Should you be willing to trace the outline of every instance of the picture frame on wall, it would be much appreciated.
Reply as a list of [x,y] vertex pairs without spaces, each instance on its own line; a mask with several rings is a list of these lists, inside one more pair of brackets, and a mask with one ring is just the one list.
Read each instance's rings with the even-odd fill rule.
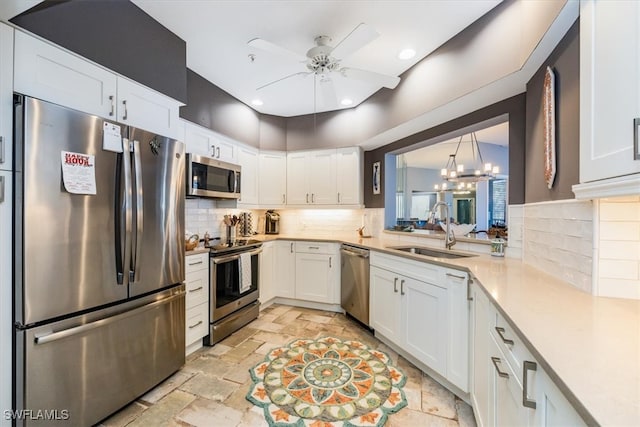
[[380,181],[381,169],[381,162],[379,161],[373,163],[373,176],[372,174],[373,182],[373,195],[377,195],[381,194],[380,185],[381,179]]

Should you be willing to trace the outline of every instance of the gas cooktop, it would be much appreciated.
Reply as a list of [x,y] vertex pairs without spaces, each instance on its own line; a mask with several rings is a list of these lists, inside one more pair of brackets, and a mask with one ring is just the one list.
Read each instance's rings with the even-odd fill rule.
[[209,245],[205,247],[209,248],[212,256],[234,252],[246,251],[254,249],[261,246],[262,242],[258,240],[254,239],[238,239],[234,242],[223,242],[219,239],[214,239],[210,241]]

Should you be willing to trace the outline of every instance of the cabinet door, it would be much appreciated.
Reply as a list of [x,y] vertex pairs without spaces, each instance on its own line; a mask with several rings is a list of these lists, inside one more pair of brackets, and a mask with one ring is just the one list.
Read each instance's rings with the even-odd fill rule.
[[245,147],[241,147],[238,151],[238,162],[242,168],[241,173],[241,197],[238,201],[238,205],[253,205],[258,204],[258,179],[259,167],[258,150]]
[[260,276],[259,281],[259,298],[261,303],[265,303],[273,298],[275,294],[274,289],[275,285],[274,280],[275,248],[275,242],[265,242],[262,246],[262,251],[259,256],[259,264],[260,268],[259,272]]
[[295,298],[314,302],[329,303],[333,303],[332,280],[332,272],[335,267],[334,255],[305,253],[296,253],[296,263]]
[[[11,353],[13,329],[10,325],[12,325],[12,290],[13,286],[12,279],[12,173],[0,170],[0,348],[4,348],[7,355]],[[11,408],[11,391],[12,366],[11,357],[2,356],[0,360],[0,408]],[[10,425],[7,420],[6,426]]]
[[446,369],[446,378],[466,393],[469,391],[469,302],[467,298],[468,286],[468,277],[466,273],[455,271],[445,271],[445,280],[448,296],[448,314],[449,322],[447,332],[447,341],[448,345]]
[[[640,118],[640,33],[636,30],[640,25],[640,1],[581,1],[580,19],[580,182],[587,182],[640,172],[640,161],[634,159],[634,133],[640,132],[634,125],[634,118]],[[636,147],[635,158],[640,159],[640,147]]]
[[399,329],[401,324],[400,313],[400,304],[401,302],[399,290],[399,275],[389,271],[372,266],[370,269],[370,317],[371,327],[378,333],[397,344],[402,345]]
[[403,333],[404,347],[415,357],[442,375],[446,377],[447,340],[449,324],[447,296],[447,290],[434,285],[405,277],[400,277],[400,290],[402,297],[402,324],[400,329]]
[[213,147],[215,147],[213,135],[210,131],[186,121],[182,120],[185,126],[185,136],[184,141],[186,145],[186,152],[204,156],[212,157]]
[[228,163],[235,163],[239,162],[238,157],[238,151],[237,146],[234,142],[226,140],[219,136],[214,139],[213,144],[212,157]]
[[361,152],[359,147],[351,147],[337,149],[336,154],[336,172],[337,194],[337,203],[343,205],[361,205],[363,201],[362,196],[363,192],[362,187],[362,161]]
[[295,260],[294,243],[287,241],[275,241],[275,251],[274,284],[274,292],[276,297],[295,298]]
[[116,75],[82,58],[57,47],[37,39],[20,31],[15,31],[15,54],[14,91],[32,96],[90,114],[94,114],[112,120],[117,120],[116,113],[117,79]]
[[491,311],[491,306],[489,301],[482,291],[476,286],[473,287],[473,312],[472,355],[473,367],[471,399],[477,424],[481,427],[488,427],[492,425],[493,413],[493,404],[491,401],[492,396],[493,372],[493,366],[490,361],[490,353],[489,344],[490,337],[489,330],[491,323],[490,315]]
[[117,107],[118,121],[148,131],[172,138],[179,139],[179,128],[178,124],[179,116],[179,103],[172,99],[125,78],[118,77],[118,102]]
[[287,153],[287,191],[286,202],[290,205],[302,205],[310,203],[310,195],[307,186],[308,179],[307,160],[307,153],[304,152]]
[[260,205],[281,206],[286,203],[287,167],[286,153],[260,153],[259,168],[259,201]]
[[337,204],[336,169],[336,150],[323,150],[309,153],[308,162],[308,167],[310,200],[312,204],[321,205],[332,205]]
[[489,341],[490,351],[490,359],[486,362],[491,364],[492,372],[492,390],[491,401],[493,408],[494,420],[489,425],[504,426],[520,426],[525,427],[529,425],[529,418],[528,409],[522,406],[522,388],[516,379],[516,375],[508,364],[493,337],[490,337]]
[[5,24],[0,23],[0,170],[12,170],[12,140],[13,98],[13,29]]
[[558,426],[582,426],[586,425],[582,419],[545,372],[538,366],[538,370],[536,374],[538,380],[535,395],[536,406],[535,415],[535,426],[545,427]]

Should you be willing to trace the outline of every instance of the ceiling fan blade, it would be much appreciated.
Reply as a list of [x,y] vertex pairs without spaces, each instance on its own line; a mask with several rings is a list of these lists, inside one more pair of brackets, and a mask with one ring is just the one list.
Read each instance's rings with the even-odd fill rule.
[[277,45],[271,42],[259,38],[255,38],[246,43],[250,46],[270,53],[289,58],[298,62],[307,60],[306,56],[292,51]]
[[341,59],[346,57],[363,47],[378,37],[380,35],[376,30],[364,23],[360,23],[357,27],[335,46],[331,53],[334,58]]
[[382,86],[390,89],[394,89],[400,81],[400,77],[386,75],[370,71],[359,69],[354,68],[350,68],[344,67],[340,71],[343,75],[348,78],[352,78],[363,81]]
[[312,74],[312,72],[299,72],[281,78],[256,88],[256,90],[261,90],[272,85],[276,84],[293,77],[298,76],[306,76],[310,74]]
[[322,99],[323,99],[325,108],[328,107],[333,108],[338,105],[336,91],[332,79],[321,79],[318,83]]

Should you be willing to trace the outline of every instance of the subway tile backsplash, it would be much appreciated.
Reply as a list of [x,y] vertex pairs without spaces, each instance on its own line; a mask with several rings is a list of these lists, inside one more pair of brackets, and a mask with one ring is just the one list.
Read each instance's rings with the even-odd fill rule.
[[[522,230],[521,235],[522,257],[523,261],[565,281],[586,292],[593,293],[592,278],[592,264],[594,243],[593,228],[593,203],[589,201],[565,200],[561,201],[529,204],[522,206]],[[512,226],[518,226],[518,217],[512,225],[513,210],[510,206],[510,218],[509,227],[510,233],[509,246],[518,242],[512,242]],[[514,234],[518,236],[518,231]]]

